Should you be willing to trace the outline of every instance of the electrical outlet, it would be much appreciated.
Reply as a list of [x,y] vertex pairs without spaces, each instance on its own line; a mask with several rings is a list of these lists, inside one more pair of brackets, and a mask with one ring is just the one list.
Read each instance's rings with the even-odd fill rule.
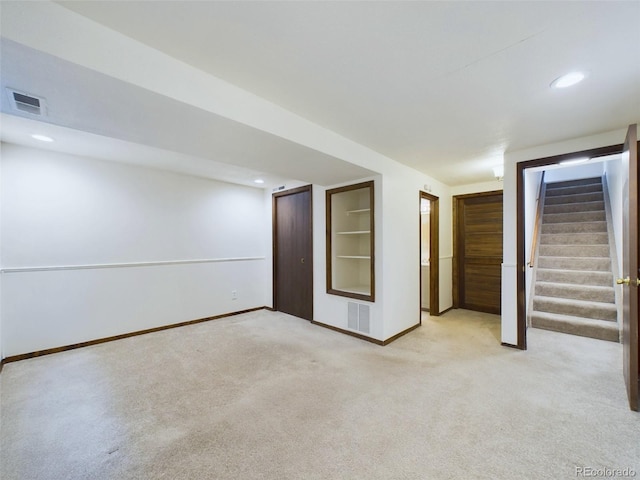
[[238,298],[238,294],[237,290],[232,290],[231,295],[232,300],[236,300]]

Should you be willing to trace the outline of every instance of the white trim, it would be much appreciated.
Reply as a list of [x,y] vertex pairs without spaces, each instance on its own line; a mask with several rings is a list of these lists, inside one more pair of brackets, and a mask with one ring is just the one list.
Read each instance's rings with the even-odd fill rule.
[[259,257],[238,257],[222,258],[204,259],[182,260],[157,261],[153,262],[139,262],[121,263],[99,264],[73,265],[51,266],[21,267],[6,268],[0,269],[0,273],[18,273],[29,272],[52,271],[78,270],[95,269],[144,267],[174,265],[211,263],[232,262],[247,261],[264,260],[267,258],[263,256]]

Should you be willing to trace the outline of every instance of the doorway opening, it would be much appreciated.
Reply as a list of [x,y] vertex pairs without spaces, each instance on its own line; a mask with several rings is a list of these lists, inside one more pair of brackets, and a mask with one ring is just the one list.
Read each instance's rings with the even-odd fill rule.
[[524,171],[525,197],[525,246],[527,262],[526,285],[527,326],[568,335],[587,337],[620,343],[619,311],[621,307],[619,288],[615,288],[614,279],[619,277],[622,231],[621,198],[622,162],[621,155],[616,154],[574,164],[556,165],[530,168]]
[[440,314],[439,305],[439,197],[421,191],[419,196],[420,236],[420,311],[429,312],[430,315],[437,316]]
[[557,165],[561,162],[569,162],[578,159],[600,157],[622,153],[622,144],[606,147],[521,162],[517,164],[517,183],[516,187],[517,197],[517,222],[516,226],[517,260],[516,264],[517,280],[517,347],[521,349],[527,349],[526,333],[527,325],[527,301],[528,297],[527,286],[528,269],[526,266],[532,256],[526,257],[527,249],[531,255],[531,242],[528,248],[526,236],[529,230],[526,224],[531,217],[532,213],[526,214],[527,203],[531,209],[531,202],[527,202],[526,194],[527,190],[525,183],[527,171],[533,172],[541,167],[546,167]]
[[620,198],[623,228],[621,277],[615,281],[623,286],[622,303],[622,332],[621,339],[623,355],[623,373],[630,409],[638,411],[638,392],[640,388],[640,351],[638,347],[638,286],[640,285],[638,263],[639,252],[638,241],[638,144],[636,125],[631,125],[624,144],[615,145],[523,162],[516,164],[516,303],[517,319],[517,348],[527,349],[527,304],[526,233],[526,220],[525,212],[526,204],[525,171],[537,167],[542,167],[583,158],[596,159],[612,155],[621,154],[622,162],[621,174],[625,176],[622,180],[623,187]]

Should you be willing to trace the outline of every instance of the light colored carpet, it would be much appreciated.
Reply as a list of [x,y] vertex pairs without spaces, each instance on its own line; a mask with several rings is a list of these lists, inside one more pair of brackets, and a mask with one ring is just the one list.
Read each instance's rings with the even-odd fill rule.
[[576,467],[634,469],[640,477],[640,415],[628,410],[623,383],[620,344],[530,328],[527,353],[499,346],[499,317],[456,309],[436,319],[425,314],[423,327],[383,348],[283,314],[262,311],[5,365],[1,378],[1,476],[2,480],[84,479],[576,479]]

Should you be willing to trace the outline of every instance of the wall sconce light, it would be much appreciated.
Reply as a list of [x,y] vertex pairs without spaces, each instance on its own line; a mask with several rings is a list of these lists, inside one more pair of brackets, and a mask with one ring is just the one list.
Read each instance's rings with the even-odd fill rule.
[[501,181],[503,180],[504,174],[504,168],[501,164],[500,166],[497,166],[493,167],[493,172],[496,179],[496,180]]

